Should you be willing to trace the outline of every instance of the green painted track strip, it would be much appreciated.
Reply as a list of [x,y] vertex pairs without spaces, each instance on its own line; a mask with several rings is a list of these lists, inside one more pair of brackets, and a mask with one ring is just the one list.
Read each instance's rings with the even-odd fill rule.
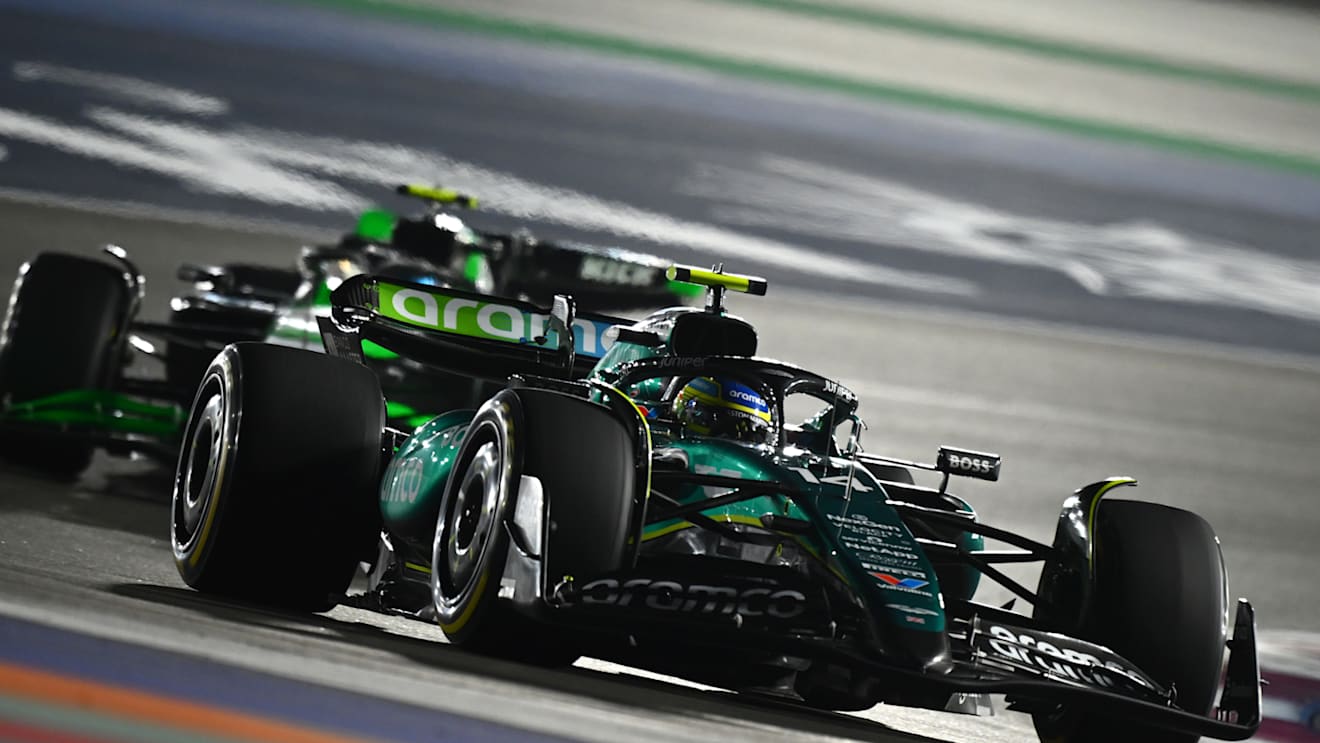
[[331,8],[346,12],[497,37],[649,60],[764,82],[777,83],[946,112],[969,115],[1117,142],[1154,147],[1177,153],[1228,160],[1320,177],[1320,159],[1207,139],[1183,136],[1096,120],[1049,113],[949,95],[916,88],[884,84],[737,59],[546,24],[519,21],[433,7],[420,7],[390,0],[283,0],[283,2]]
[[1306,82],[1206,65],[1176,62],[1158,56],[1120,51],[1079,43],[1062,42],[975,26],[879,10],[846,6],[814,0],[715,0],[726,4],[750,6],[822,19],[887,29],[1027,53],[1043,57],[1138,73],[1149,76],[1160,76],[1207,83],[1260,93],[1320,103],[1320,85]]

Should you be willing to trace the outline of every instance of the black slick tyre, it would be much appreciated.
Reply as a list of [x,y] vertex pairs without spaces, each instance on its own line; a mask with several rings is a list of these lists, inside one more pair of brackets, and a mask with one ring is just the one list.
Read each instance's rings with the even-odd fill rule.
[[522,411],[516,394],[506,391],[496,395],[479,409],[464,436],[440,504],[432,556],[432,594],[438,622],[452,644],[477,652],[507,656],[515,654],[519,638],[503,631],[510,622],[505,609],[497,605],[497,592],[507,558],[508,538],[504,524],[512,509],[521,470],[521,449],[514,446],[514,434],[522,428]]
[[184,581],[196,590],[298,610],[320,611],[332,608],[348,587],[357,563],[372,556],[380,525],[377,496],[385,415],[383,399],[376,376],[363,366],[312,352],[258,343],[231,344],[216,357],[202,377],[185,431],[172,495],[170,536],[176,565]]
[[[16,281],[0,343],[0,408],[73,390],[109,389],[120,371],[122,343],[119,335],[131,302],[130,288],[122,270],[98,260],[60,253],[40,253],[26,265]],[[89,465],[95,448],[93,443],[62,438],[55,442],[48,437],[6,436],[0,451],[11,460],[63,476],[75,476]]]
[[[1209,523],[1194,513],[1160,504],[1122,500],[1108,500],[1100,502],[1095,540],[1096,592],[1084,636],[1131,660],[1157,682],[1176,688],[1178,708],[1207,716],[1216,698],[1227,628],[1227,583],[1219,543]],[[1098,711],[1088,713],[1063,706],[1051,713],[1032,716],[1041,740],[1063,743],[1095,743],[1118,740],[1139,740],[1151,743],[1192,743],[1199,736],[1134,725]]]
[[547,550],[555,550],[558,565],[570,565],[582,575],[617,569],[627,531],[627,512],[620,504],[628,503],[634,482],[633,450],[629,434],[608,410],[582,400],[540,390],[503,390],[480,408],[465,436],[440,509],[433,554],[433,590],[437,617],[451,643],[474,651],[543,666],[567,665],[579,656],[578,644],[567,633],[515,613],[496,597],[509,549],[509,536],[504,524],[513,512],[522,474],[540,479],[550,521]]

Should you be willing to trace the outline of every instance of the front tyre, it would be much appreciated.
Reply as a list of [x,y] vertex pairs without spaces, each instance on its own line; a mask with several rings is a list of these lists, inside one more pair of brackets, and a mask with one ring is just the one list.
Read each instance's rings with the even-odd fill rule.
[[[514,510],[523,473],[540,478],[549,490],[555,483],[553,474],[537,466],[544,450],[559,441],[583,458],[601,455],[580,429],[572,440],[566,438],[560,425],[570,426],[557,416],[529,416],[520,393],[505,389],[498,393],[479,409],[465,435],[441,503],[432,555],[433,600],[439,624],[451,643],[475,652],[546,667],[569,665],[579,657],[578,643],[564,631],[519,615],[497,596],[510,548],[506,524]],[[590,470],[566,463],[584,489],[590,490]]]
[[[1178,708],[1208,716],[1214,702],[1227,635],[1227,579],[1218,540],[1210,525],[1195,513],[1154,503],[1108,499],[1099,504],[1095,541],[1096,583],[1094,601],[1083,637],[1112,649],[1133,662],[1157,682],[1176,688]],[[1062,743],[1096,743],[1119,740],[1139,740],[1154,743],[1193,743],[1197,736],[1137,726],[1101,713],[1087,713],[1062,705],[1053,711],[1032,716],[1041,740]]]
[[514,430],[521,428],[521,408],[514,393],[501,393],[482,406],[467,429],[441,502],[433,548],[432,590],[438,620],[450,643],[483,652],[495,652],[506,640],[500,636],[496,595],[507,557],[508,540],[503,523],[510,512],[521,465],[512,442]]
[[376,494],[381,466],[385,405],[376,376],[363,366],[312,352],[257,343],[228,345],[213,361],[202,378],[185,431],[172,495],[170,536],[176,565],[184,581],[196,590],[298,610],[322,611],[333,607],[347,589],[357,562],[370,557],[380,525]]

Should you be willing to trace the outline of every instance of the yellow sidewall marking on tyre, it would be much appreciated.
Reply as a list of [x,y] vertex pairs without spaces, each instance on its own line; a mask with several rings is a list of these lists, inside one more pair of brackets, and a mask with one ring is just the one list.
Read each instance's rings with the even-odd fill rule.
[[482,601],[488,574],[488,570],[483,570],[473,591],[472,598],[460,614],[453,622],[447,623],[441,622],[440,625],[443,631],[450,634],[461,631]]
[[1098,511],[1098,507],[1103,496],[1110,490],[1116,487],[1127,485],[1135,485],[1137,480],[1129,478],[1120,478],[1112,481],[1101,488],[1091,502],[1087,525],[1088,532],[1087,551],[1088,563],[1094,563],[1094,544],[1096,524],[1096,518]]
[[[199,562],[212,527],[227,469],[227,461],[230,451],[228,430],[222,430],[221,435],[221,453],[217,466],[216,481],[211,493],[206,515],[201,524],[196,546],[189,558],[189,566],[196,567]],[[232,423],[227,415],[224,422],[225,429]]]

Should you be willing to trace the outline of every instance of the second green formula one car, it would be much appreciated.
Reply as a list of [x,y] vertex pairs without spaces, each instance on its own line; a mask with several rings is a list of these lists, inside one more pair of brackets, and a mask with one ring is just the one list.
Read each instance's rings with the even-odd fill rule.
[[[454,210],[475,208],[474,198],[452,190],[408,184],[398,193],[424,201],[428,206],[414,218],[376,209],[361,214],[355,230],[334,244],[306,247],[288,267],[241,264],[180,266],[178,275],[192,290],[174,297],[166,322],[148,322],[139,312],[145,281],[124,250],[108,247],[101,260],[63,253],[43,252],[24,265],[16,279],[0,338],[0,453],[9,459],[68,476],[84,470],[97,446],[116,452],[145,452],[172,461],[186,406],[210,360],[228,343],[255,339],[315,350],[322,348],[316,318],[330,312],[330,292],[348,277],[366,272],[436,286],[457,287],[514,298],[549,299],[552,287],[563,287],[595,306],[621,309],[670,305],[692,291],[664,277],[665,262],[651,255],[568,242],[538,240],[526,231],[504,233],[473,229]],[[390,392],[390,418],[400,426],[429,419],[424,413],[465,402],[478,388],[449,386],[439,398],[432,384],[416,384],[418,365],[371,344],[365,348]],[[141,357],[159,361],[159,374],[135,364]],[[599,356],[600,348],[584,346],[580,353]]]

